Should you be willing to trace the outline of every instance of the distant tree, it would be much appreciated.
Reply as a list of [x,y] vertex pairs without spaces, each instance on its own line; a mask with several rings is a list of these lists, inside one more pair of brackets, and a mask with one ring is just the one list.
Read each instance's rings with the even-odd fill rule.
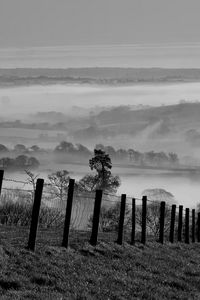
[[15,160],[15,166],[21,168],[27,167],[28,165],[28,157],[25,155],[20,155],[16,157]]
[[150,164],[154,164],[155,163],[155,159],[157,154],[153,151],[148,151],[150,152],[146,152],[145,155],[145,163]]
[[167,165],[169,163],[169,159],[166,153],[162,152],[158,152],[160,153],[156,153],[155,159],[155,163],[159,166],[160,165]]
[[143,165],[144,163],[144,154],[139,152],[140,151],[135,151],[134,149],[133,155],[133,159],[134,163],[135,163],[139,165]]
[[124,149],[118,149],[116,152],[116,156],[120,159],[122,160],[127,159],[128,155],[128,152]]
[[175,164],[176,166],[179,162],[179,159],[177,154],[172,152],[171,152],[167,155],[169,155],[169,162],[174,165]]
[[14,151],[19,152],[25,152],[27,150],[25,146],[22,144],[17,144],[16,146],[15,144]]
[[129,160],[132,161],[133,161],[134,154],[134,150],[132,149],[128,149]]
[[34,145],[30,147],[31,150],[35,152],[36,152],[40,151],[40,147],[38,145]]
[[111,146],[106,146],[104,149],[104,150],[113,160],[116,156],[116,152],[115,149]]
[[72,153],[76,152],[76,150],[74,146],[71,142],[62,141],[55,149],[55,152],[68,153]]
[[40,164],[38,160],[34,157],[29,157],[28,160],[27,165],[28,163],[28,166],[32,168],[36,168],[39,167]]
[[0,153],[4,153],[9,151],[7,147],[2,144],[0,144]]
[[15,160],[11,158],[7,157],[3,157],[5,158],[1,158],[0,161],[0,167],[4,169],[10,168],[14,166],[14,164]]
[[165,165],[169,164],[169,158],[167,154],[163,152],[158,152],[150,151],[145,153],[145,163],[152,165],[160,166],[161,165]]
[[0,167],[3,168],[22,169],[33,168],[37,168],[39,165],[40,164],[38,160],[34,157],[29,157],[25,155],[20,155],[15,158],[15,159],[7,157],[3,158],[0,159]]

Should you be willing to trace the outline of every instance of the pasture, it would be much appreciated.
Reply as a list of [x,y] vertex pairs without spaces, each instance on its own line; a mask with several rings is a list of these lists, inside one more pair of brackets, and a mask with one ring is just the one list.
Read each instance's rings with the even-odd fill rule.
[[[199,244],[165,244],[164,246],[157,243],[150,242],[145,246],[136,243],[135,246],[131,246],[126,242],[122,247],[112,242],[100,242],[97,247],[93,247],[86,242],[85,236],[80,236],[71,241],[70,249],[53,246],[49,246],[45,245],[45,240],[38,247],[34,253],[24,249],[23,238],[20,239],[19,232],[7,229],[1,237],[0,254],[0,297],[5,300],[30,299],[48,299],[52,300],[69,299],[77,299],[81,300],[96,299],[116,300],[135,299],[153,299],[157,300],[162,299],[199,299],[200,293],[200,267],[199,263],[200,259],[200,251]],[[57,237],[54,235],[46,235],[46,241]],[[15,242],[10,244],[11,236],[15,238]]]

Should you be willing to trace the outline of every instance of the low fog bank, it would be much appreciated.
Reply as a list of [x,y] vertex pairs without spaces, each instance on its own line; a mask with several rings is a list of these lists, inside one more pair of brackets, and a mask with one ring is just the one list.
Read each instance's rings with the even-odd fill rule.
[[18,87],[8,87],[0,88],[0,118],[4,119],[6,117],[11,119],[18,118],[24,118],[35,113],[40,112],[55,111],[59,113],[63,113],[69,116],[78,117],[83,115],[87,115],[90,111],[98,112],[104,108],[123,105],[138,106],[142,106],[146,107],[151,106],[157,106],[173,104],[177,104],[181,99],[185,99],[190,102],[193,102],[199,99],[200,87],[198,82],[180,83],[175,82],[171,83],[161,83],[155,82],[150,84],[141,83],[137,83],[133,85],[125,86],[118,85],[114,86],[83,84],[64,84],[48,85],[44,86],[40,85],[34,85]]

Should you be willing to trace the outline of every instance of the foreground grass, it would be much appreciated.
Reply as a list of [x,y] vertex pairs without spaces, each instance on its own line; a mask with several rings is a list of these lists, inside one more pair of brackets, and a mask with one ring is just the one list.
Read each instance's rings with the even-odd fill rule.
[[71,247],[67,250],[57,246],[45,246],[44,244],[37,248],[35,253],[28,251],[23,247],[15,243],[14,245],[4,238],[1,240],[0,253],[0,299],[4,300],[9,299],[53,299],[51,300],[72,299],[87,300],[94,299],[118,299],[122,300],[131,299],[200,299],[200,244],[187,245],[183,244],[165,245],[160,245],[155,242],[149,242],[145,247],[139,243],[134,246],[130,246],[127,242],[123,246],[119,246],[112,242],[100,242],[97,247],[93,247],[83,240],[79,243],[78,239],[71,243]]

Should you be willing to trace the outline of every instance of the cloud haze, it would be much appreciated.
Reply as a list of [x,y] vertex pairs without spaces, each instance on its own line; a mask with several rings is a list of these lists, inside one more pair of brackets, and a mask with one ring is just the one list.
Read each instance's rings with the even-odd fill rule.
[[175,0],[171,1],[153,0],[92,0],[18,0],[0,0],[0,47],[47,46],[83,44],[130,44],[141,43],[192,42],[199,42],[199,34],[200,20],[199,16],[200,2],[197,0]]

